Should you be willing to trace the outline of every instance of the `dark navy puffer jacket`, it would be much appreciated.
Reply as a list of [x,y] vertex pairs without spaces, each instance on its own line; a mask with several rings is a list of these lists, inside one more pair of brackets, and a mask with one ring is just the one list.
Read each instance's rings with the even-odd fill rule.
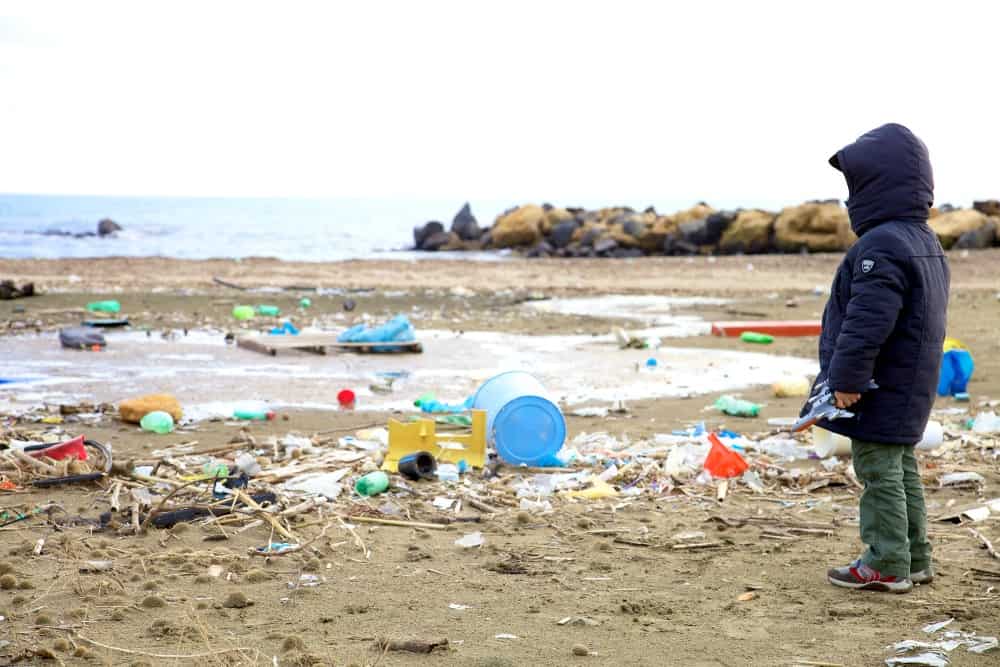
[[[833,390],[852,393],[864,392],[860,401],[851,408],[855,418],[821,422],[821,426],[842,435],[867,441],[897,444],[916,444],[921,438],[934,402],[945,334],[950,271],[940,243],[926,221],[933,198],[933,176],[926,146],[908,128],[890,123],[865,134],[829,159],[844,175],[850,192],[847,204],[852,227],[859,238],[839,266],[824,314],[819,349],[821,372],[819,380],[828,379]],[[880,388],[864,391],[871,378]]]

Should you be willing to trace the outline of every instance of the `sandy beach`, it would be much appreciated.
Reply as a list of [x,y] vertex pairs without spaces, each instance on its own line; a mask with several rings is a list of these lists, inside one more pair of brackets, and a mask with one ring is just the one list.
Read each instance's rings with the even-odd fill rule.
[[[687,479],[664,485],[665,435],[701,422],[761,441],[776,431],[767,419],[796,415],[802,398],[774,398],[770,384],[783,376],[815,373],[816,338],[780,338],[766,347],[708,334],[716,320],[819,319],[839,254],[635,259],[354,261],[322,264],[265,259],[185,261],[168,259],[0,260],[0,278],[35,284],[39,297],[0,302],[0,376],[31,377],[32,382],[0,385],[0,443],[82,436],[112,445],[118,474],[98,483],[39,490],[22,483],[0,493],[2,510],[16,514],[54,501],[61,510],[3,527],[0,596],[0,664],[34,664],[49,653],[66,664],[445,665],[880,665],[895,642],[927,638],[922,626],[953,617],[956,631],[996,636],[1000,627],[1000,565],[968,529],[1000,546],[1000,513],[971,525],[934,520],[931,531],[939,579],[907,596],[851,595],[826,584],[824,570],[857,556],[857,489],[842,458],[834,464],[749,450],[746,457],[765,482],[763,493],[735,481],[720,503],[716,487]],[[245,530],[236,522],[191,522],[134,536],[127,525],[98,529],[116,482],[143,486],[127,475],[134,464],[222,449],[262,450],[292,434],[311,439],[323,451],[339,449],[337,438],[416,414],[411,401],[428,390],[447,401],[461,401],[491,374],[508,367],[532,369],[554,393],[567,417],[568,441],[583,449],[595,433],[606,450],[661,447],[648,458],[624,454],[612,479],[620,495],[594,501],[552,495],[551,510],[522,510],[515,488],[536,473],[506,467],[490,482],[475,471],[454,485],[425,482],[365,500],[346,492],[325,507],[285,521],[309,546],[295,553],[265,559],[248,551],[282,540],[267,523]],[[948,334],[966,343],[977,361],[968,404],[939,398],[933,418],[945,424],[945,446],[921,456],[931,518],[1000,496],[1000,436],[970,433],[963,424],[1000,400],[1000,249],[949,253],[953,275]],[[338,332],[365,317],[377,322],[405,312],[424,342],[423,355],[317,355],[297,351],[270,357],[227,344],[224,336],[266,329],[277,321],[234,322],[234,305],[275,304],[299,326]],[[196,420],[167,435],[154,435],[117,419],[113,409],[42,422],[46,405],[114,404],[133,395],[169,391]],[[117,298],[132,324],[127,331],[107,331],[108,349],[99,353],[59,350],[56,330],[80,322],[86,302]],[[724,392],[764,405],[758,418],[728,417],[709,407]],[[272,422],[240,423],[223,418],[240,402],[268,404],[280,415]],[[429,655],[377,649],[380,640],[442,640],[449,642]],[[612,333],[617,328],[663,340],[659,350],[620,350]],[[336,513],[442,524],[440,529],[337,522]],[[984,481],[967,487],[941,484],[948,472],[976,472]],[[369,388],[381,372],[406,375],[388,394]],[[956,649],[952,665],[985,665],[995,658]],[[347,386],[359,394],[355,410],[337,409],[336,393]],[[465,550],[454,541],[477,530],[484,546]],[[434,505],[435,497],[467,500],[459,512]],[[109,572],[80,573],[93,560],[113,561]],[[495,513],[468,505],[469,493],[488,498]],[[572,469],[600,474],[613,457]],[[358,458],[346,479],[353,479],[366,465]],[[626,412],[599,411],[624,400]]]

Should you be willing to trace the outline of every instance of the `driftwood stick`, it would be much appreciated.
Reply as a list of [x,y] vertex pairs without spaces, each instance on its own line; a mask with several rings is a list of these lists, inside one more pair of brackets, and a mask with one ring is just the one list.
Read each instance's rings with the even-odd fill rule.
[[120,495],[122,488],[122,484],[120,481],[116,481],[113,486],[110,503],[112,512],[116,513],[120,511]]
[[352,526],[345,522],[345,520],[340,516],[336,516],[337,520],[342,528],[343,528],[351,534],[357,545],[362,551],[366,560],[370,559],[371,552]]
[[972,528],[968,528],[969,531],[977,540],[981,542],[989,555],[996,559],[1000,560],[1000,555],[993,546],[989,539],[988,539],[978,531]]
[[191,659],[216,655],[234,652],[243,652],[248,651],[251,649],[239,648],[228,648],[193,654],[164,654],[148,652],[134,649],[129,649],[106,644],[94,640],[76,632],[76,637],[83,641],[96,646],[110,650],[127,654],[140,655],[157,658],[176,660]]
[[333,524],[327,523],[322,529],[319,534],[305,542],[279,551],[261,551],[251,548],[249,551],[250,555],[260,556],[265,557],[280,556],[301,551],[313,543],[324,537],[327,531]]
[[449,526],[442,524],[427,523],[408,521],[392,520],[373,517],[339,515],[341,519],[350,522],[367,523],[390,526],[414,528],[420,528],[436,530],[444,530]]
[[17,449],[9,450],[13,456],[22,462],[27,464],[51,476],[55,476],[59,473],[55,467],[35,458],[30,456],[22,451]]
[[255,510],[258,516],[271,524],[275,531],[292,542],[301,542],[296,536],[241,489],[235,489],[234,496],[248,506]]

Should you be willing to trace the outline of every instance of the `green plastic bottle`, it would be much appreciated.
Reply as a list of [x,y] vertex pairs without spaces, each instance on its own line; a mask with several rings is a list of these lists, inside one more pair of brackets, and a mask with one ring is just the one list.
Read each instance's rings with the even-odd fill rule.
[[116,300],[108,300],[104,301],[100,301],[88,303],[86,306],[86,310],[93,312],[120,313],[121,308],[120,303]]
[[357,480],[355,484],[355,489],[358,494],[362,496],[371,496],[379,494],[387,490],[389,485],[389,477],[384,471],[375,471],[365,475]]
[[141,418],[140,425],[143,430],[149,431],[160,434],[171,433],[174,429],[174,422],[173,418],[169,413],[162,411],[154,411],[148,413]]
[[204,464],[202,469],[204,474],[209,477],[217,479],[229,477],[229,467],[224,463],[216,461],[212,461]]
[[770,344],[774,342],[774,337],[768,334],[760,333],[758,332],[746,331],[741,334],[740,338],[743,342],[759,344]]
[[253,318],[255,314],[253,307],[244,305],[235,306],[232,312],[233,317],[237,320],[242,321],[248,320]]
[[276,317],[280,316],[281,311],[279,307],[272,305],[259,305],[256,309],[257,315]]
[[307,297],[303,297],[299,303],[299,308],[305,309],[310,308],[312,304],[311,300]]
[[760,405],[749,401],[738,399],[728,395],[723,395],[714,403],[714,407],[718,409],[727,415],[743,417],[758,417],[761,407]]
[[417,398],[414,402],[414,407],[420,408],[424,403],[429,403],[435,401],[435,394],[432,392],[427,392]]
[[261,410],[235,410],[233,414],[235,419],[254,421],[262,421],[273,420],[275,416],[275,413],[271,411]]

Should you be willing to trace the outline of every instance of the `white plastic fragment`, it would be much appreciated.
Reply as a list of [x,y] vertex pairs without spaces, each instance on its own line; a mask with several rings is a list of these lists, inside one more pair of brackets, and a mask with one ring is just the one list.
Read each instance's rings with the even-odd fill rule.
[[482,546],[485,542],[484,538],[481,532],[477,531],[466,535],[465,535],[455,541],[454,544],[463,548],[473,548]]
[[934,623],[929,624],[923,627],[922,632],[930,634],[936,632],[951,624],[955,619],[953,618],[948,618],[946,620]]

